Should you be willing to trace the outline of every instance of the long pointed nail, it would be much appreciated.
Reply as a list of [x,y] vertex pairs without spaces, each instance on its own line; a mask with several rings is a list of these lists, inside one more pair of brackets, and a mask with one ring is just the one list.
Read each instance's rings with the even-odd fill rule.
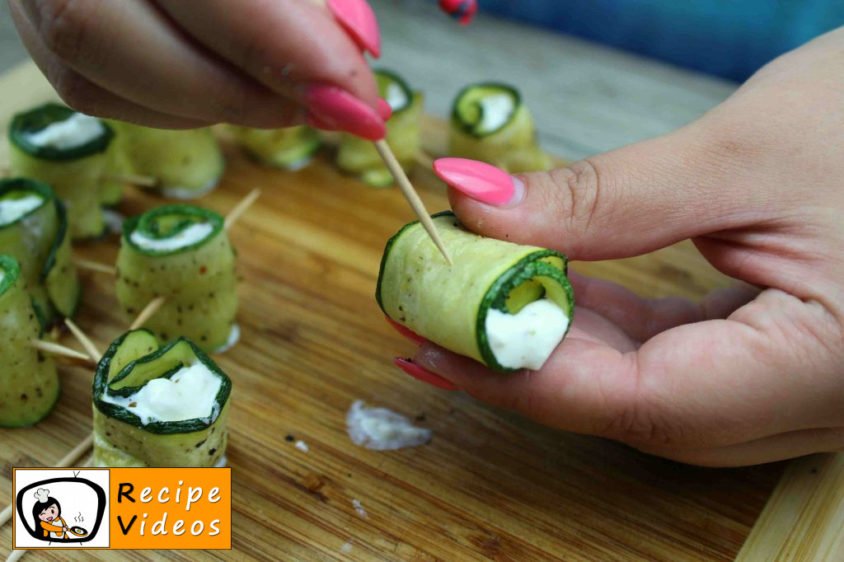
[[390,318],[385,316],[386,321],[402,336],[419,345],[426,343],[427,339],[417,334],[408,328],[394,321]]
[[437,176],[453,188],[476,201],[498,207],[511,206],[520,202],[524,192],[524,186],[521,181],[500,169],[486,163],[462,158],[441,158],[434,161],[433,168]]
[[451,382],[419,366],[409,359],[395,357],[394,364],[407,374],[412,377],[420,381],[441,389],[453,391],[460,389]]
[[377,101],[377,105],[376,107],[377,111],[381,117],[385,122],[391,118],[392,114],[392,108],[386,100],[380,97]]
[[309,110],[308,123],[314,127],[327,129],[340,130],[371,140],[378,140],[384,138],[386,131],[384,121],[376,111],[348,92],[335,86],[318,84],[310,86],[304,99]]
[[367,51],[377,59],[380,55],[380,34],[377,19],[372,9],[365,0],[328,0],[328,6],[335,17],[361,49]]
[[478,9],[477,0],[440,0],[439,4],[440,8],[452,17],[456,19],[463,25],[468,25],[471,21]]

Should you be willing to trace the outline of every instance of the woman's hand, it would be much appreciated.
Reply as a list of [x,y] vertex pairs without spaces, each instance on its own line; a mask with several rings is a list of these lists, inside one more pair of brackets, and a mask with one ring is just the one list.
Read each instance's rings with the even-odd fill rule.
[[[728,100],[698,121],[672,134],[584,160],[566,169],[520,176],[521,181],[492,184],[483,177],[453,177],[446,166],[438,171],[452,186],[450,197],[454,209],[467,228],[488,236],[558,249],[577,261],[632,257],[690,238],[715,268],[748,284],[716,293],[697,304],[676,299],[644,300],[611,283],[573,276],[578,308],[570,334],[541,371],[507,375],[494,374],[475,362],[426,343],[406,370],[443,386],[455,386],[488,403],[513,410],[556,428],[614,438],[653,454],[700,465],[748,465],[844,448],[844,92],[844,32],[841,28],[765,66]],[[483,203],[504,199],[504,205]]]
[[199,3],[176,0],[9,0],[11,12],[23,41],[41,70],[68,104],[85,113],[128,120],[159,127],[188,128],[223,122],[260,127],[278,127],[308,122],[321,128],[344,130],[373,140],[384,137],[384,120],[374,79],[361,51],[379,55],[380,41],[376,18],[365,0],[205,0]]

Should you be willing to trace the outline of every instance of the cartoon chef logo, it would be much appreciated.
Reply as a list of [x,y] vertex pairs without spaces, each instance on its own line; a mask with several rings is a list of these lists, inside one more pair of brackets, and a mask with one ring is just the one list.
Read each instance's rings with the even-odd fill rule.
[[[103,484],[96,481],[102,479],[98,471],[90,470],[84,475],[73,471],[71,475],[51,478],[31,478],[32,474],[42,471],[17,471],[16,472],[16,524],[15,547],[42,548],[57,548],[77,546],[97,547],[102,541],[95,540],[102,527],[106,506],[106,495]],[[107,529],[103,533],[107,545]],[[26,483],[20,480],[33,480]]]

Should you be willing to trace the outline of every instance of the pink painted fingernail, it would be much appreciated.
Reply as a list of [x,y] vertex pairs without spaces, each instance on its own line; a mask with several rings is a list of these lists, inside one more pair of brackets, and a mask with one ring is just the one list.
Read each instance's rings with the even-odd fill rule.
[[390,318],[385,316],[385,318],[390,325],[401,335],[415,343],[419,345],[427,342],[426,338],[422,337],[403,325],[396,322]]
[[453,391],[460,389],[451,382],[419,366],[409,359],[395,357],[394,364],[411,377],[441,389]]
[[450,158],[439,158],[432,164],[436,175],[454,189],[475,200],[483,203],[499,207],[514,205],[521,201],[524,191],[524,186],[521,181],[498,168],[483,162],[460,158]]
[[371,140],[378,140],[383,138],[386,132],[384,120],[376,111],[348,92],[335,86],[319,84],[310,86],[307,90],[305,102],[309,110],[308,123],[313,126],[319,128],[344,131]]
[[377,112],[385,122],[391,118],[392,114],[392,108],[386,100],[380,97],[377,101]]
[[380,34],[377,19],[372,9],[365,0],[328,0],[328,6],[335,17],[361,49],[367,51],[377,59],[380,55]]

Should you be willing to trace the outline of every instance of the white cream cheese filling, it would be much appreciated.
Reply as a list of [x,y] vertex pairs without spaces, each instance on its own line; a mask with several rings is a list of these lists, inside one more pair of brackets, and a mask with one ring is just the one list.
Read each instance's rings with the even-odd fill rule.
[[486,334],[491,349],[498,363],[504,367],[514,369],[526,369],[539,370],[563,338],[569,325],[569,318],[557,304],[547,299],[541,299],[528,304],[516,314],[510,314],[491,308],[487,313],[485,324]]
[[149,381],[141,389],[127,397],[113,396],[105,393],[102,400],[125,408],[139,417],[143,426],[153,422],[173,422],[198,418],[212,420],[218,412],[216,397],[223,381],[201,361],[180,369],[169,378],[157,378]]
[[161,239],[149,237],[140,231],[136,230],[132,233],[130,239],[137,246],[142,249],[152,251],[173,251],[199,243],[213,233],[213,226],[209,223],[195,223],[171,237]]
[[0,284],[2,284],[6,274],[4,269],[2,268],[0,268]]
[[75,112],[71,117],[63,121],[53,123],[39,131],[27,134],[27,141],[37,147],[49,147],[61,150],[72,149],[84,145],[102,135],[105,130],[101,121],[97,118]]
[[514,102],[511,95],[502,93],[492,95],[482,98],[479,102],[481,106],[482,119],[476,129],[480,134],[497,130],[508,122],[514,110]]
[[0,226],[13,223],[23,216],[37,208],[43,204],[44,198],[36,194],[29,194],[20,198],[7,198],[0,201]]
[[385,94],[385,99],[393,111],[399,110],[406,106],[409,102],[408,97],[402,87],[395,83],[391,82],[387,87]]
[[376,407],[368,408],[360,400],[353,403],[347,414],[347,431],[352,442],[367,449],[378,450],[394,450],[426,444],[431,440],[432,430],[414,426],[408,418],[388,409]]

